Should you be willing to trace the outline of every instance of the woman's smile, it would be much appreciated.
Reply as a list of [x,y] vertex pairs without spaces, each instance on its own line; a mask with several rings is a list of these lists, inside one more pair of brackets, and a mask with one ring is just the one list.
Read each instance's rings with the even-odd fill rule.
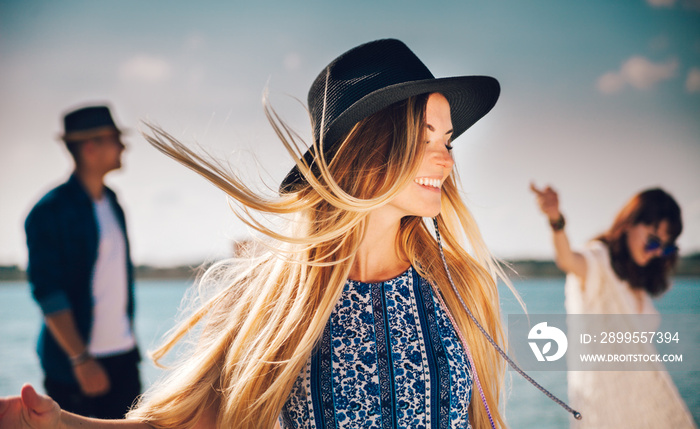
[[430,177],[421,177],[414,179],[415,183],[423,187],[427,188],[431,190],[439,190],[442,185],[442,177],[438,178]]

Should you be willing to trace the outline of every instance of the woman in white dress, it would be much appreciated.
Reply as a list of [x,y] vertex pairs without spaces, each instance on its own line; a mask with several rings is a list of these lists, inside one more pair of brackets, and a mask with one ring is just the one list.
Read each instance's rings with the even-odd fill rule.
[[[676,240],[682,230],[681,210],[672,196],[660,189],[648,189],[634,196],[619,212],[609,230],[590,242],[580,251],[572,251],[565,230],[565,222],[560,210],[557,193],[550,187],[539,189],[533,184],[530,189],[535,193],[540,210],[550,222],[557,266],[568,274],[565,289],[565,305],[568,314],[658,315],[652,300],[668,290],[670,276],[677,260]],[[568,375],[569,400],[585,417],[582,421],[572,421],[571,428],[691,428],[696,427],[690,414],[667,371],[660,365],[653,371],[570,371]],[[631,323],[633,318],[624,318]]]

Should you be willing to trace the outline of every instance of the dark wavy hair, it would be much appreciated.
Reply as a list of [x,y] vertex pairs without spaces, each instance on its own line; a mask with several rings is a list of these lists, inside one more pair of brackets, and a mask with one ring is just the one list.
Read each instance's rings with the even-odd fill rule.
[[639,224],[658,226],[665,219],[668,223],[668,231],[671,242],[675,241],[682,231],[681,209],[673,197],[662,189],[656,188],[643,191],[633,197],[622,209],[617,215],[612,227],[597,239],[607,244],[610,255],[612,267],[619,278],[627,281],[634,289],[644,289],[652,296],[658,296],[667,290],[669,286],[668,279],[677,262],[677,253],[661,258],[654,258],[644,267],[637,265],[634,261],[630,253],[627,242],[627,231],[629,227]]

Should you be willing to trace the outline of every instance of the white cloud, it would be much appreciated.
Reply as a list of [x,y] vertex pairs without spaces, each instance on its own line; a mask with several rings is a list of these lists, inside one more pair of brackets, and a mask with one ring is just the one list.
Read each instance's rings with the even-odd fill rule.
[[678,66],[678,61],[674,59],[670,60],[665,63],[658,64],[654,63],[643,57],[632,57],[622,66],[621,71],[622,75],[626,78],[627,83],[638,89],[649,89],[657,83],[661,81],[666,80],[674,76]]
[[615,71],[607,72],[599,78],[596,85],[599,91],[606,94],[615,93],[621,91],[624,87],[628,85],[634,88],[644,90],[649,89],[661,81],[669,79],[674,76],[678,67],[678,61],[674,59],[669,60],[664,63],[654,63],[643,57],[639,56],[635,56],[628,59],[621,67],[619,71]]
[[140,81],[150,83],[156,83],[166,81],[170,77],[171,71],[170,64],[165,60],[161,58],[145,55],[137,55],[124,62],[119,69],[119,74],[122,79],[129,80]]
[[700,68],[691,68],[688,74],[685,85],[687,91],[691,93],[700,93]]
[[674,5],[676,1],[674,0],[647,0],[648,4],[654,7],[670,7]]

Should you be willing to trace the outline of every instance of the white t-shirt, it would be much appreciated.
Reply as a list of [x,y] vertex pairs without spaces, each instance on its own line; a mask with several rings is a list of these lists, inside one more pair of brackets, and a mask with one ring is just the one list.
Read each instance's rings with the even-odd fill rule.
[[92,290],[94,307],[93,312],[93,321],[88,348],[91,354],[100,357],[118,354],[132,350],[136,344],[127,313],[128,293],[128,284],[125,236],[116,217],[113,207],[108,198],[104,197],[97,201],[93,201],[97,222],[99,238],[98,255],[94,268],[92,279]]

